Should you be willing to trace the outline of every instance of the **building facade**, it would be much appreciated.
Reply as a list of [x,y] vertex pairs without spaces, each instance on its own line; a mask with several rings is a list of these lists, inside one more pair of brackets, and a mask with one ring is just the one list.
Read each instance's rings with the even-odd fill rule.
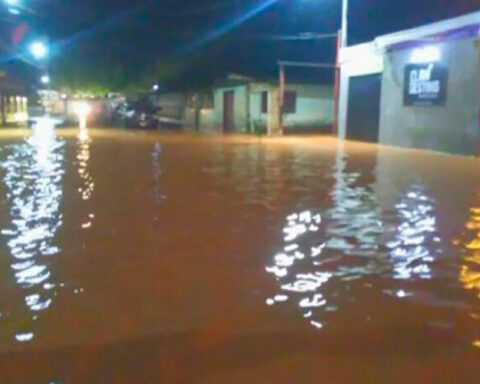
[[480,12],[376,38],[374,41],[342,49],[340,54],[341,76],[339,111],[339,138],[359,140],[406,147],[428,149],[451,153],[470,155],[478,154],[480,149],[480,97],[479,48]]
[[298,84],[287,84],[285,89],[283,110],[281,115],[279,103],[280,98],[278,84],[260,81],[242,76],[232,75],[214,86],[211,95],[195,95],[191,102],[187,105],[186,120],[187,124],[197,126],[199,131],[217,133],[242,133],[273,134],[304,132],[313,132],[317,133],[329,131],[333,120],[333,87]]
[[8,126],[25,125],[28,119],[28,99],[26,90],[20,85],[8,78],[5,73],[0,74],[0,122],[3,127]]

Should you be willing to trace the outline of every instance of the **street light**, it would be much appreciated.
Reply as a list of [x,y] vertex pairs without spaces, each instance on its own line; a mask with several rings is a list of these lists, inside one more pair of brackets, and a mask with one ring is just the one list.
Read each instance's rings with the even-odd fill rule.
[[43,75],[40,80],[42,80],[40,81],[44,84],[49,84],[50,82],[50,77],[47,75]]
[[158,84],[154,84],[152,88],[153,90],[153,91],[157,92],[159,89],[159,85]]
[[33,42],[30,46],[30,51],[33,56],[36,60],[40,60],[45,58],[47,57],[49,52],[47,47],[46,44],[40,41],[35,41],[37,42]]

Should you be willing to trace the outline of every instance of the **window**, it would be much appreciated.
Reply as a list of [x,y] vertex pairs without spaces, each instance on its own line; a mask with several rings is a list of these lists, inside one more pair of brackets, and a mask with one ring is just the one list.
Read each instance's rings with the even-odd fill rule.
[[268,113],[268,98],[269,94],[268,91],[263,91],[261,95],[261,112],[265,114]]
[[292,114],[296,113],[296,102],[297,96],[295,91],[286,91],[284,95],[284,99],[283,112],[286,114]]

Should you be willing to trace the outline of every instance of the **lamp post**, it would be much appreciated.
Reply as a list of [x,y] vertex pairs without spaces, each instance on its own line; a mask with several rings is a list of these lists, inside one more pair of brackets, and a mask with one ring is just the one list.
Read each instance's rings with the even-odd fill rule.
[[337,52],[335,73],[334,88],[334,114],[333,119],[332,130],[334,134],[338,134],[339,124],[339,107],[341,74],[340,59],[340,52],[341,48],[346,48],[348,44],[348,0],[342,0],[341,28],[338,33],[337,44]]
[[342,48],[343,48],[347,47],[348,43],[348,4],[348,0],[342,0],[342,14],[341,29],[342,37],[341,42]]
[[[50,104],[50,92],[51,88],[50,84],[49,63],[49,53],[50,55],[48,44],[41,40],[38,40],[31,43],[29,47],[30,53],[36,61],[44,65],[39,66],[43,69],[43,73],[39,81],[47,88],[47,94],[46,103]],[[48,108],[47,113],[48,115]]]

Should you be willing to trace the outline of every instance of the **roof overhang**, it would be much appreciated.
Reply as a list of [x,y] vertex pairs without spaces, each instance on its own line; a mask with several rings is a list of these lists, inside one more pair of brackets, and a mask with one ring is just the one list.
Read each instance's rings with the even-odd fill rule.
[[409,42],[415,42],[421,44],[478,36],[480,25],[480,12],[476,12],[470,14],[430,24],[419,27],[398,32],[378,37],[374,41],[377,49],[384,50],[393,47],[400,47],[404,46],[408,48]]
[[378,37],[374,40],[370,42],[347,47],[340,50],[340,63],[342,67],[350,76],[356,76],[380,73],[383,71],[383,56],[384,52],[411,48],[449,41],[458,40],[468,38],[478,38],[480,31],[480,12],[476,12],[470,14],[394,33]]

